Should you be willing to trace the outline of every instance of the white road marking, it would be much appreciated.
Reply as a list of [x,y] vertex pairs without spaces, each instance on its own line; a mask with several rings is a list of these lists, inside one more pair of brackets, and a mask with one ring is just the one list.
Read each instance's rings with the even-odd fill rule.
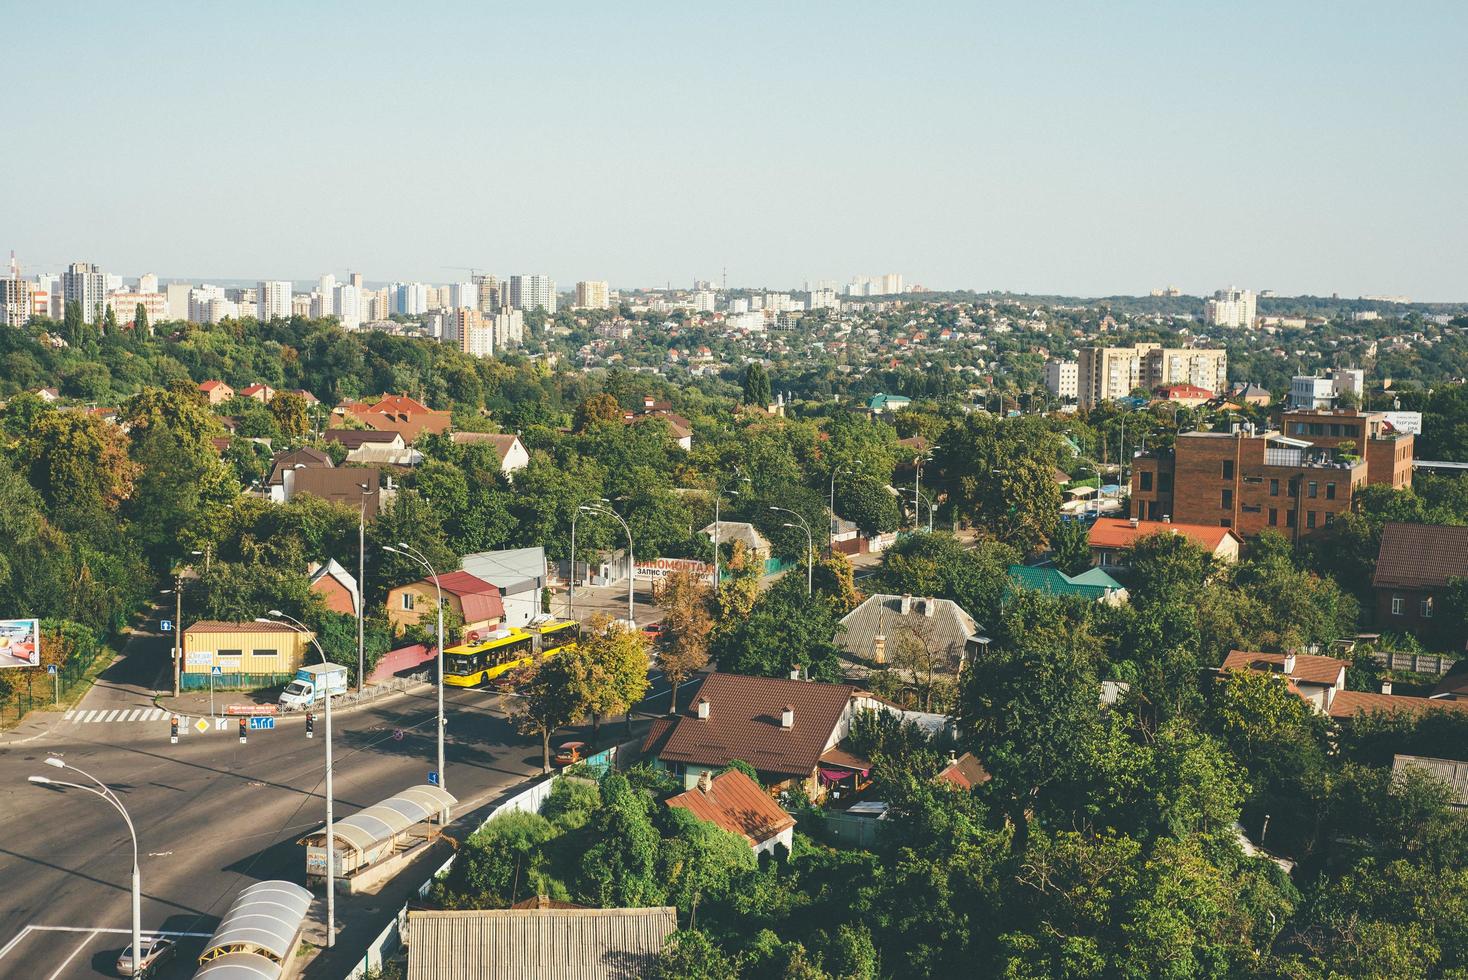
[[86,937],[61,964],[48,980],[54,980],[61,975],[69,964],[90,942],[97,935],[97,931],[92,931]]
[[110,722],[116,719],[121,712],[118,710],[111,710],[105,717],[101,719],[102,723]]
[[64,716],[65,720],[69,720],[76,714],[76,709],[71,709],[66,712]]
[[128,713],[125,717],[119,720],[131,722],[139,720],[142,713],[142,709],[135,709]]
[[161,720],[166,717],[168,713],[163,708],[154,708],[148,716],[148,720]]
[[[84,927],[41,925],[27,925],[26,930],[65,932],[88,932],[94,934],[102,933],[126,935],[130,936],[131,928],[109,927]],[[210,938],[214,933],[168,930],[142,930],[140,934],[143,938],[159,937]]]
[[32,931],[32,926],[28,925],[1,949],[0,947],[0,959],[2,959],[20,942]]
[[80,723],[86,722],[95,712],[88,710],[77,716],[76,721]]

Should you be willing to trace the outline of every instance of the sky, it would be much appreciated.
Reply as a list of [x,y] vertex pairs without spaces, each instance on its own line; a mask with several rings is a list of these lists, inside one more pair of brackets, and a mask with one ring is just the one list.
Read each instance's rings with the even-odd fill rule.
[[1388,4],[1355,0],[841,3],[374,3],[26,3],[5,0],[7,44],[0,68],[13,120],[0,161],[6,189],[0,239],[30,273],[85,259],[127,276],[311,279],[325,272],[448,283],[482,271],[551,274],[563,289],[584,278],[628,288],[727,278],[730,285],[778,288],[894,271],[928,287],[1085,295],[1136,294],[1170,284],[1197,295],[1233,284],[1288,294],[1407,295],[1417,300],[1468,300],[1468,5],[1456,0]]

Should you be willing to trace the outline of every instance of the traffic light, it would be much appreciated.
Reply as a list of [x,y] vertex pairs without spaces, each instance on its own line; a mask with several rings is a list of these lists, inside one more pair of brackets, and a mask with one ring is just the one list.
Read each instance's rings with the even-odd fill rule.
[[314,738],[314,713],[308,712],[305,717],[305,732],[307,738]]
[[247,725],[246,718],[242,717],[238,721],[239,740],[243,745],[247,740]]
[[170,740],[171,744],[178,744],[180,725],[180,721],[179,716],[175,715],[171,717],[170,728]]

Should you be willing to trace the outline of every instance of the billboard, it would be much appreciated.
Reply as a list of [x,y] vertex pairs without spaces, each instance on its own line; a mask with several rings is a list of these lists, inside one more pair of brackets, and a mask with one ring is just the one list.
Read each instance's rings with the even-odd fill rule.
[[1421,412],[1399,411],[1388,411],[1383,413],[1385,419],[1398,434],[1422,434],[1422,416]]
[[0,668],[23,667],[35,667],[40,665],[40,633],[38,619],[21,619],[19,620],[0,620]]

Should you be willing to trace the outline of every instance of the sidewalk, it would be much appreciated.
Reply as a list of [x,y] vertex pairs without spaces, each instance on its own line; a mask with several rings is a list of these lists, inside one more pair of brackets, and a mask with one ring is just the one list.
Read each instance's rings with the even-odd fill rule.
[[[208,691],[182,691],[176,698],[163,687],[152,697],[155,705],[185,718],[210,717],[211,696]],[[420,682],[398,690],[386,691],[375,697],[344,703],[339,698],[333,701],[332,712],[334,718],[354,713],[365,708],[382,705],[398,698],[426,693],[435,689],[433,682]],[[254,708],[278,705],[271,693],[231,690],[215,692],[213,696],[213,717],[229,717],[228,707],[232,705],[247,705]],[[303,724],[307,712],[298,710],[290,712],[279,712],[274,716],[279,724]],[[319,721],[324,710],[324,705],[317,705],[312,712]],[[162,678],[171,687],[171,677]]]

